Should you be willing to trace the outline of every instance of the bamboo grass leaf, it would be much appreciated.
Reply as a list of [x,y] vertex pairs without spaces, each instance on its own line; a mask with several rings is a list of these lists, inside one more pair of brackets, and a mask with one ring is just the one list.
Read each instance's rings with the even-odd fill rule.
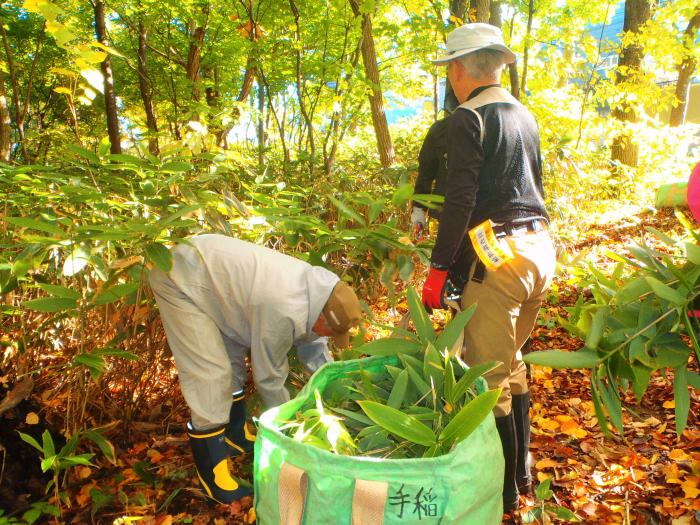
[[591,368],[597,365],[601,358],[598,356],[597,352],[585,349],[573,352],[558,350],[550,350],[534,352],[523,356],[523,360],[527,363],[556,368]]
[[681,305],[685,303],[686,299],[676,290],[655,278],[648,275],[645,279],[651,287],[655,295],[676,305]]
[[332,410],[337,413],[364,425],[372,425],[372,421],[363,414],[362,413],[354,412],[350,410],[343,409],[343,408],[336,407]]
[[409,311],[418,335],[423,342],[435,342],[435,333],[432,322],[425,309],[417,292],[413,287],[409,287],[407,291],[407,299]]
[[456,414],[442,431],[439,437],[439,442],[453,443],[457,443],[468,437],[482,422],[491,412],[496,404],[501,393],[500,389],[490,390],[479,395],[463,407],[458,414]]
[[621,402],[619,397],[615,391],[613,385],[607,385],[598,379],[599,392],[601,396],[602,403],[606,409],[612,423],[619,432],[623,432],[622,411]]
[[586,338],[585,344],[587,348],[594,350],[597,348],[602,337],[605,329],[609,312],[609,307],[601,307],[596,312],[593,317],[590,330]]
[[443,365],[444,361],[435,347],[435,346],[429,343],[426,348],[424,355],[423,368],[423,376],[426,382],[430,381],[435,389],[441,389],[444,381],[444,369]]
[[435,435],[431,429],[413,417],[393,408],[371,401],[358,401],[358,403],[370,419],[383,428],[392,434],[396,436],[414,443],[430,447],[436,443]]
[[415,354],[419,352],[421,347],[419,343],[405,339],[394,338],[378,339],[353,349],[361,354],[365,354],[371,356],[389,356],[401,353],[410,354]]
[[483,363],[470,368],[469,368],[459,380],[452,391],[452,405],[456,404],[462,397],[470,386],[475,382],[477,378],[497,367],[501,363],[497,361],[490,361],[492,362]]
[[40,283],[36,286],[45,291],[53,296],[68,299],[79,300],[81,296],[79,292],[76,290],[62,286]]
[[477,305],[473,304],[466,309],[458,313],[445,327],[441,333],[436,339],[435,346],[440,352],[450,351],[464,330],[466,326],[475,313]]
[[50,313],[57,312],[77,308],[77,302],[75,299],[56,297],[52,297],[48,298],[44,298],[31,300],[22,302],[22,307],[39,312]]
[[408,371],[404,369],[397,377],[388,399],[387,402],[387,406],[399,410],[405,398],[408,385],[409,376]]
[[674,379],[674,396],[675,404],[676,432],[679,439],[687,424],[690,407],[690,394],[688,388],[688,378],[687,363],[684,364],[674,369],[675,374]]

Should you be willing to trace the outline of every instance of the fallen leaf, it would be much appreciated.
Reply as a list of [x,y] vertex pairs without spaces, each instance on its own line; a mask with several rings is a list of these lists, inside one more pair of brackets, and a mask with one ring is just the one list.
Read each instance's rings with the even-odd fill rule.
[[552,468],[558,466],[557,462],[551,459],[547,458],[539,461],[536,463],[535,468],[538,470],[542,470],[546,468]]
[[663,472],[666,478],[666,482],[670,484],[681,484],[682,482],[680,478],[683,474],[680,471],[677,464],[673,463],[663,468]]
[[256,514],[255,509],[256,508],[252,507],[248,510],[248,513],[246,517],[246,522],[249,524],[254,524],[256,521]]
[[675,408],[675,400],[670,400],[663,403],[663,407],[667,409],[671,409]]
[[686,514],[678,518],[673,519],[671,523],[671,525],[694,525],[693,522],[693,518],[689,515]]
[[149,459],[153,464],[157,464],[161,462],[163,460],[164,456],[157,450],[152,448],[147,451],[147,455]]
[[39,417],[36,413],[32,412],[28,412],[25,419],[26,424],[31,425],[35,425],[39,423]]
[[690,461],[691,459],[692,458],[681,449],[673,449],[669,454],[669,458],[675,461]]
[[556,421],[550,419],[544,418],[543,418],[539,421],[538,425],[541,429],[548,430],[555,430],[559,427],[559,423]]
[[697,487],[698,483],[696,477],[689,478],[680,485],[683,490],[686,498],[691,499],[695,499],[700,495],[700,491]]

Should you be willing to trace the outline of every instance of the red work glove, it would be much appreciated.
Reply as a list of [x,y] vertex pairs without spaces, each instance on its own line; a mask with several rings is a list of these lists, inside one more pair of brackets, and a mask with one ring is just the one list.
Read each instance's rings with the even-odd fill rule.
[[430,313],[434,309],[445,309],[446,307],[443,302],[444,289],[445,287],[448,274],[448,270],[442,270],[431,267],[422,291],[422,303]]

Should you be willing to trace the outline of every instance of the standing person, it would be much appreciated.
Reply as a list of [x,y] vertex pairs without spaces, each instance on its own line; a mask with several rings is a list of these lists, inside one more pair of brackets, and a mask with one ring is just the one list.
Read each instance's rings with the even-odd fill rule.
[[245,359],[249,351],[253,380],[264,404],[269,408],[290,400],[285,385],[289,368],[287,354],[292,345],[297,346],[297,355],[312,371],[330,359],[324,337],[330,335],[341,348],[349,343],[348,330],[359,323],[361,315],[360,304],[353,290],[333,273],[267,248],[224,236],[211,234],[194,237],[172,249],[173,267],[167,274],[157,269],[151,269],[150,283],[159,307],[168,342],[175,360],[182,392],[192,414],[187,428],[196,468],[203,490],[209,498],[222,503],[230,503],[252,492],[231,476],[227,461],[229,457],[252,452],[255,436],[247,429],[244,393],[246,374]]
[[[447,134],[449,117],[459,103],[450,87],[446,86],[444,105],[445,116],[433,123],[429,129],[419,152],[418,163],[418,174],[414,187],[414,194],[426,195],[431,194],[445,196],[445,183],[447,172],[447,149],[448,143]],[[427,230],[428,216],[428,211],[425,205],[412,201],[411,224],[412,230],[416,239],[420,240]],[[429,214],[439,220],[440,209],[437,209]]]
[[478,303],[475,314],[465,330],[464,360],[471,365],[494,360],[503,363],[485,376],[491,388],[501,388],[502,392],[494,411],[506,461],[503,495],[505,513],[517,509],[519,492],[529,492],[531,479],[527,462],[529,441],[529,389],[520,350],[534,326],[541,302],[550,284],[555,269],[555,252],[548,231],[548,215],[544,206],[538,125],[528,110],[499,85],[502,67],[514,61],[514,53],[504,45],[500,28],[486,24],[472,23],[454,30],[447,37],[447,55],[434,62],[448,66],[448,78],[461,105],[450,118],[446,194],[435,246],[431,256],[431,267],[423,288],[422,301],[427,308],[443,308],[442,298],[448,270],[466,236],[470,251],[467,283],[463,291],[462,307]]

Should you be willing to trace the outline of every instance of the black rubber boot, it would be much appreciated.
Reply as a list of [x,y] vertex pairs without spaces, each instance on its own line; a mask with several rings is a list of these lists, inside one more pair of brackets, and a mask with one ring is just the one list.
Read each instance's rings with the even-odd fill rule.
[[498,432],[501,440],[505,462],[504,482],[503,491],[503,509],[504,513],[510,513],[518,508],[518,490],[515,477],[516,473],[517,447],[516,432],[513,411],[507,416],[495,418]]
[[255,434],[251,432],[247,423],[247,417],[245,403],[245,397],[243,392],[237,392],[234,396],[230,411],[229,422],[226,426],[226,442],[230,448],[231,455],[235,456],[243,454],[253,454],[255,439]]
[[526,494],[530,492],[531,488],[531,478],[529,456],[530,432],[530,419],[529,415],[530,399],[530,393],[528,393],[512,396],[512,411],[514,418],[517,440],[516,482],[520,494]]
[[189,422],[187,426],[189,439],[199,479],[205,494],[210,498],[220,503],[228,504],[240,499],[245,496],[252,495],[252,490],[242,485],[231,475],[227,461],[230,455],[230,451],[224,437],[225,427],[206,431],[195,431]]

